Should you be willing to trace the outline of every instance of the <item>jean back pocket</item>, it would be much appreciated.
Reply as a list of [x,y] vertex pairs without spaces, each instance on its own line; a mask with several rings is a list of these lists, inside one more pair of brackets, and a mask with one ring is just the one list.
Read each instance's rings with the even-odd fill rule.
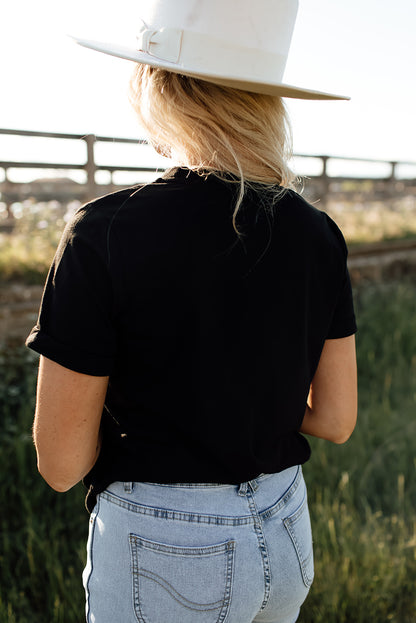
[[310,519],[306,494],[302,503],[298,509],[283,521],[291,539],[296,552],[305,586],[310,589],[314,576],[314,565],[313,552],[312,535]]
[[159,623],[163,621],[180,621],[184,623],[222,623],[228,611],[231,595],[235,542],[231,541],[214,545],[198,547],[184,547],[165,544],[144,539],[137,535],[130,534],[130,544],[132,565],[134,608],[139,623]]

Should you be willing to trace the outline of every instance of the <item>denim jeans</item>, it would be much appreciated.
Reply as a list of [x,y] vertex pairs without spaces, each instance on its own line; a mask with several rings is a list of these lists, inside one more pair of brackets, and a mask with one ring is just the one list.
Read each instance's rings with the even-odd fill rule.
[[239,485],[210,484],[164,484],[115,482],[99,495],[90,520],[87,563],[82,576],[86,595],[86,616],[89,623],[294,623],[314,577],[312,539],[305,484],[300,465],[276,474],[265,474]]

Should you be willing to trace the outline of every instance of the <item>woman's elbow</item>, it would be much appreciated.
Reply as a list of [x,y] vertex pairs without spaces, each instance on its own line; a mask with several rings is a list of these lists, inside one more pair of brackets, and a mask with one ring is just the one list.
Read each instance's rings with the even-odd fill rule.
[[355,428],[357,419],[357,411],[351,413],[334,427],[331,434],[330,441],[338,445],[341,445],[347,442],[351,436]]
[[73,443],[58,443],[55,437],[52,442],[48,435],[43,437],[38,434],[34,436],[37,458],[37,467],[39,472],[42,477],[51,488],[58,492],[66,492],[80,482],[91,469],[97,460],[101,445],[100,438],[93,443],[81,447],[76,447],[76,441]]
[[347,442],[351,436],[351,435],[353,431],[351,429],[351,432],[339,432],[329,440],[338,445],[341,445]]
[[47,484],[56,492],[60,493],[64,493],[70,490],[76,483],[72,484],[70,484],[52,481],[48,480],[41,474]]
[[78,483],[80,479],[72,478],[67,474],[63,473],[59,466],[46,463],[38,457],[37,466],[39,473],[48,485],[54,490],[61,493],[66,492]]

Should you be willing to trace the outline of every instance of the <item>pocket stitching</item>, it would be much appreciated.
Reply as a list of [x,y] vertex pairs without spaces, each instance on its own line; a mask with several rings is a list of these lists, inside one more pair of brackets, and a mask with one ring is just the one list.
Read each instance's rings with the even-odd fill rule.
[[[227,615],[230,603],[232,582],[233,576],[235,541],[231,540],[217,545],[202,547],[183,547],[154,542],[142,538],[131,533],[129,537],[132,562],[133,588],[133,603],[135,615],[139,623],[148,623],[143,615],[139,597],[139,576],[146,577],[156,582],[168,591],[171,597],[187,609],[207,612],[210,610],[221,608],[215,623],[222,623]],[[220,554],[224,554],[225,566],[225,586],[223,596],[218,602],[213,602],[205,604],[198,604],[189,600],[183,596],[177,591],[165,580],[153,572],[149,574],[156,577],[150,577],[141,572],[146,570],[140,570],[138,551],[140,546],[159,553],[172,555],[176,555],[195,556],[216,556]],[[167,584],[181,599],[176,598],[174,594],[162,584]],[[200,607],[190,607],[181,600]],[[211,606],[211,608],[206,608],[206,606]],[[160,578],[161,582],[156,578]]]
[[208,556],[226,553],[230,549],[234,549],[235,545],[234,541],[228,541],[218,544],[207,546],[180,546],[170,545],[145,539],[137,535],[131,534],[129,536],[131,542],[138,544],[143,548],[154,551],[171,555],[200,556]]

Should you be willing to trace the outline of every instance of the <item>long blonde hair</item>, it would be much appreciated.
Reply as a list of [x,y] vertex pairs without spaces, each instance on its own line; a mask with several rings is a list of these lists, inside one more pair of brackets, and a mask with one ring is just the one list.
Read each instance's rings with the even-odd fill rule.
[[288,165],[292,152],[292,144],[290,126],[284,104],[281,98],[234,89],[146,65],[137,64],[130,83],[130,100],[142,126],[148,135],[149,140],[158,152],[169,157],[173,156],[181,165],[205,174],[211,172],[219,176],[232,173],[239,183],[239,192],[233,216],[233,227],[239,235],[236,219],[247,186],[265,188],[274,201],[281,195],[282,189],[292,185],[294,177]]

